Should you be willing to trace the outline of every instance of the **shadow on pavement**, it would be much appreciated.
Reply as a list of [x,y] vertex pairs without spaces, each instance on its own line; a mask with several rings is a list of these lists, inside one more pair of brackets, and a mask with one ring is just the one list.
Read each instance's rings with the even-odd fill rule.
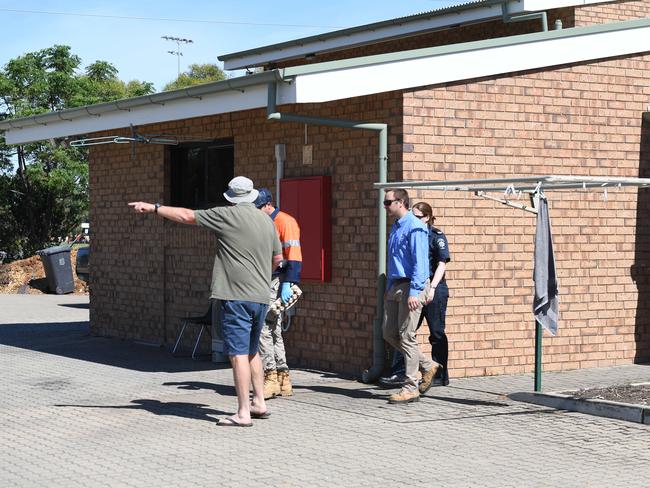
[[405,424],[410,423],[414,424],[423,423],[452,422],[462,420],[472,420],[480,418],[490,418],[514,416],[539,415],[542,414],[546,415],[558,413],[556,409],[548,408],[539,409],[520,411],[515,411],[491,413],[480,413],[440,418],[409,420],[400,419],[400,420],[390,420],[394,422]]
[[80,309],[89,309],[89,303],[71,303],[67,304],[65,303],[61,303],[63,304],[58,304],[58,306],[71,308]]
[[81,360],[145,372],[175,372],[198,371],[222,369],[231,366],[217,364],[206,361],[193,361],[188,358],[174,358],[164,347],[154,347],[126,340],[90,336],[89,331],[89,321],[59,323],[55,322],[26,324],[22,323],[0,325],[0,345],[4,345],[72,358]]
[[[344,396],[355,399],[377,399],[382,401],[386,401],[389,395],[397,390],[371,388],[357,389],[351,389],[320,385],[310,386],[294,385],[294,391],[299,391],[302,393],[314,392],[319,393]],[[421,397],[422,400],[426,399],[442,401],[464,405],[475,406],[498,407],[509,407],[510,405],[506,403],[472,399],[441,396],[435,395],[430,391]]]
[[300,368],[300,371],[316,374],[321,378],[326,379],[332,379],[346,381],[358,382],[361,384],[367,384],[358,380],[355,376],[347,374],[331,372],[316,369],[308,368]]
[[209,405],[202,404],[179,402],[162,402],[158,400],[148,399],[131,400],[132,405],[89,405],[67,404],[58,404],[54,406],[59,407],[87,408],[108,409],[120,409],[143,410],[156,415],[167,416],[173,416],[197,420],[201,420],[214,422],[218,419],[213,418],[212,415],[221,416],[229,413],[211,408],[205,408]]
[[[352,389],[321,385],[306,386],[306,385],[294,385],[294,391],[299,391],[302,393],[307,393],[312,392],[344,396],[356,399],[379,399],[385,402],[387,395],[374,393],[374,388],[372,391],[365,388],[363,389]],[[382,392],[386,392],[386,390],[381,390]]]
[[495,402],[489,401],[460,398],[448,397],[432,395],[429,393],[424,396],[423,398],[459,404],[464,405],[475,406],[498,407],[510,407],[510,405],[506,403]]
[[166,386],[177,386],[178,389],[195,391],[200,390],[208,390],[224,396],[236,396],[236,392],[233,386],[205,382],[191,381],[182,381],[180,382],[166,382],[161,385]]

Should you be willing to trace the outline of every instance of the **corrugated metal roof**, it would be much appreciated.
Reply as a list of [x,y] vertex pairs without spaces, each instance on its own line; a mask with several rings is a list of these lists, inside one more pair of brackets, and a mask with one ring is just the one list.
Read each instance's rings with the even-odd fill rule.
[[424,12],[373,23],[352,27],[283,42],[251,49],[223,55],[218,57],[219,61],[224,61],[246,55],[271,51],[285,48],[291,46],[304,44],[317,41],[322,41],[339,37],[343,37],[355,33],[376,30],[386,26],[398,25],[415,21],[434,17],[444,14],[462,11],[475,8],[479,6],[501,4],[505,0],[474,0]]
[[459,2],[443,7],[409,15],[401,17],[398,17],[391,20],[401,20],[410,19],[416,17],[426,16],[430,14],[448,13],[448,12],[456,10],[461,10],[469,6],[475,6],[479,4],[488,3],[490,0],[475,0],[473,1]]

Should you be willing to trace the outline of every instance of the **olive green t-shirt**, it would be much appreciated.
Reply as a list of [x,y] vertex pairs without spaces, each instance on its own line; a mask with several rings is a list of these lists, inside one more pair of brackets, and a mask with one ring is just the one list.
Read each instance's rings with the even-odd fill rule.
[[217,238],[217,249],[214,262],[210,297],[223,300],[240,300],[267,304],[269,300],[269,292],[271,277],[273,256],[283,253],[271,218],[250,203],[241,203],[234,206],[222,207],[194,211],[197,224],[213,231]]

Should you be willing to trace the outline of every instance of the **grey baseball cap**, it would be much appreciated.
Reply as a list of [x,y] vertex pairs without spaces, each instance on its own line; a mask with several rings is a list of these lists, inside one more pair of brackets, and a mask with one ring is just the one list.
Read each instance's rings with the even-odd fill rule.
[[249,178],[242,176],[237,176],[230,181],[228,185],[229,189],[224,193],[224,197],[231,203],[251,203],[255,201],[259,194],[258,190],[254,188],[253,182]]

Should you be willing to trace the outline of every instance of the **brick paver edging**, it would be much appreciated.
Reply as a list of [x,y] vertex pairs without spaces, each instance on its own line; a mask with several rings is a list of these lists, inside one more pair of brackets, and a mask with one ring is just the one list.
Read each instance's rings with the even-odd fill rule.
[[578,412],[587,414],[645,424],[650,424],[650,407],[598,399],[588,399],[576,398],[569,395],[557,393],[519,392],[508,395],[512,400],[540,405],[558,409]]

